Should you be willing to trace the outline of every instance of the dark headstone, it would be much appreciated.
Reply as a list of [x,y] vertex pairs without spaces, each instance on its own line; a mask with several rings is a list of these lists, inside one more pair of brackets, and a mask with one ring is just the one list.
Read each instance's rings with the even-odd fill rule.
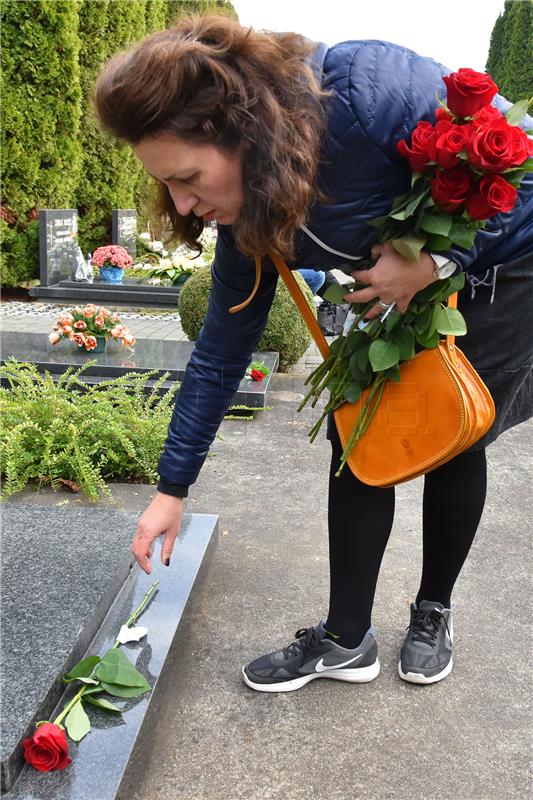
[[40,211],[39,223],[40,227],[40,279],[42,287],[59,283],[63,279],[74,280],[77,264],[78,236],[78,218],[76,209],[49,209]]
[[124,510],[59,504],[51,507],[12,500],[5,505],[3,517],[2,590],[2,753],[3,789],[10,787],[21,772],[9,796],[18,800],[113,800],[154,692],[117,704],[125,710],[120,718],[89,708],[93,731],[78,744],[68,743],[73,763],[63,772],[40,773],[22,762],[21,738],[33,734],[35,720],[54,719],[78,687],[66,687],[60,678],[79,660],[89,654],[104,654],[113,643],[123,622],[131,615],[156,577],[161,580],[159,590],[138,623],[149,628],[147,637],[122,647],[154,689],[210,542],[216,543],[217,516],[184,514],[181,533],[176,542],[170,570],[161,564],[158,541],[155,546],[152,577],[143,574],[137,566],[131,569],[133,558],[129,547],[138,516]]
[[[77,367],[96,357],[97,363],[83,373],[82,378],[89,383],[95,383],[132,372],[144,373],[157,371],[147,389],[158,376],[168,372],[169,379],[163,388],[170,388],[173,381],[181,380],[194,348],[194,342],[157,339],[138,339],[133,353],[113,341],[109,341],[105,353],[84,355],[66,338],[56,345],[49,345],[47,334],[5,331],[2,338],[2,360],[6,360],[11,356],[20,361],[32,361],[41,372],[48,371],[54,375],[60,375],[72,366]],[[276,371],[279,358],[276,352],[253,353],[253,361],[263,361],[271,372],[263,381],[259,382],[243,378],[232,401],[232,405],[242,405],[252,408],[265,408],[272,374]],[[134,336],[136,327],[132,324],[132,332]]]
[[117,209],[112,212],[112,243],[124,247],[134,260],[136,257],[137,219],[137,213],[135,209]]

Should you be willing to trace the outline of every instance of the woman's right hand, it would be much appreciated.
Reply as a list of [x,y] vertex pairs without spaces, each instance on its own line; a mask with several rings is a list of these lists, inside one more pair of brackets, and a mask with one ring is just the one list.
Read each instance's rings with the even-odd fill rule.
[[175,542],[181,526],[183,511],[183,498],[175,497],[170,495],[157,492],[150,504],[143,514],[140,519],[132,542],[131,549],[141,569],[148,574],[153,570],[150,561],[153,550],[153,543],[160,535],[164,536],[161,552],[161,561],[168,567]]

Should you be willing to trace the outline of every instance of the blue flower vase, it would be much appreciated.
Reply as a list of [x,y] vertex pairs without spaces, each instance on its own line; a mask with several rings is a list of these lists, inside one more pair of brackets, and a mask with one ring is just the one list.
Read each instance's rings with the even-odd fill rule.
[[123,282],[124,269],[119,267],[113,266],[106,266],[100,268],[100,279],[105,282],[113,284],[119,284]]

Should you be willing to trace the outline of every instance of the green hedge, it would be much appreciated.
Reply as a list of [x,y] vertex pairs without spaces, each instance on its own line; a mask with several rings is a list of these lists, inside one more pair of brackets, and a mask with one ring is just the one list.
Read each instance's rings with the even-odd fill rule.
[[145,201],[152,186],[129,147],[110,140],[99,131],[91,107],[90,97],[96,76],[108,58],[153,31],[165,27],[171,17],[187,12],[225,7],[235,15],[231,4],[220,0],[195,0],[185,3],[154,0],[2,0],[0,7],[2,30],[2,76],[3,124],[2,128],[3,184],[0,233],[0,275],[4,286],[24,285],[38,278],[38,211],[42,208],[78,208],[80,244],[85,252],[110,241],[112,209],[136,207],[142,222],[146,220]]
[[533,93],[533,0],[505,1],[503,14],[498,17],[492,32],[486,70],[499,86],[500,93],[512,102],[531,97]]

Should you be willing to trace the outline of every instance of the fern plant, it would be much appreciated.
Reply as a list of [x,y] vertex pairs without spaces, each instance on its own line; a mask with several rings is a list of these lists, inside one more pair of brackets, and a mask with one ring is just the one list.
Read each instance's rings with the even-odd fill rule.
[[0,468],[3,480],[1,499],[5,498],[22,489],[30,481],[59,488],[63,479],[76,482],[91,500],[96,500],[102,495],[111,496],[107,481],[155,482],[157,478],[157,464],[166,436],[176,384],[163,393],[161,388],[169,374],[160,375],[148,392],[146,384],[156,373],[131,373],[90,386],[82,381],[81,374],[96,361],[92,360],[79,369],[70,368],[55,382],[48,372],[40,374],[34,364],[9,359],[0,369],[0,412],[3,422],[0,438]]

